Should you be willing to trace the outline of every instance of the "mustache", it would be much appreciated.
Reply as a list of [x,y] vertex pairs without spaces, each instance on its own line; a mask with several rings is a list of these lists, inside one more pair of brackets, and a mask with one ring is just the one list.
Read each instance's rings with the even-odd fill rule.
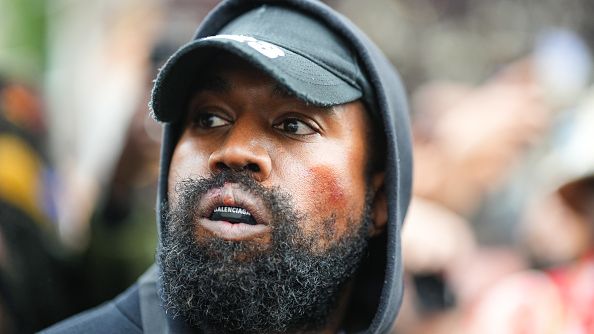
[[209,177],[189,178],[182,180],[175,188],[175,192],[181,192],[189,186],[196,187],[199,194],[202,194],[209,190],[222,187],[226,183],[234,183],[238,184],[246,191],[253,191],[258,194],[262,194],[270,191],[254,179],[252,178],[248,172],[237,172],[230,170],[224,170]]
[[[292,197],[287,193],[283,192],[279,187],[272,187],[268,188],[262,185],[257,181],[247,172],[238,172],[230,170],[225,170],[207,177],[195,178],[188,178],[180,181],[174,188],[179,202],[175,206],[185,211],[187,215],[195,215],[201,199],[210,191],[221,188],[230,183],[234,184],[239,187],[242,191],[257,199],[263,205],[262,209],[270,213],[271,217],[271,226],[275,225],[275,222],[281,221],[285,219],[287,214],[297,221],[304,217],[294,209]],[[173,203],[168,203],[167,207],[171,208]],[[198,218],[194,216],[190,220]]]

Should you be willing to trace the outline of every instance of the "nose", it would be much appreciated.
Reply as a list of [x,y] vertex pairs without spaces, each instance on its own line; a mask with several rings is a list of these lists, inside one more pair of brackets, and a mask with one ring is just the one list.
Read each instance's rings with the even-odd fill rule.
[[266,180],[270,175],[272,167],[272,162],[269,154],[263,142],[264,138],[258,135],[258,131],[247,129],[235,128],[230,130],[229,134],[220,147],[219,147],[211,153],[208,163],[210,171],[216,173],[225,170],[243,171],[248,172],[259,182]]

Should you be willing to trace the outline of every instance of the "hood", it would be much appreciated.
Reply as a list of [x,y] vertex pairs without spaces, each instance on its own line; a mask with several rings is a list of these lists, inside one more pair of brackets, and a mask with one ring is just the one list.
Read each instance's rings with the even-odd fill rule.
[[[347,319],[357,319],[357,327],[368,333],[385,333],[390,331],[401,304],[403,292],[403,269],[401,251],[401,229],[410,199],[412,178],[412,158],[408,109],[404,88],[397,72],[377,47],[350,21],[322,3],[310,0],[290,0],[281,2],[283,5],[295,8],[308,14],[322,22],[351,45],[358,55],[361,66],[365,72],[375,95],[375,107],[383,122],[386,142],[386,164],[385,187],[388,203],[388,223],[384,235],[370,241],[370,249],[353,289],[353,298]],[[231,0],[219,4],[202,23],[195,34],[194,39],[214,35],[237,16],[263,4],[269,3],[278,5],[280,1],[253,1]],[[164,123],[156,217],[161,217],[162,204],[167,202],[167,184],[169,167],[173,152],[181,131],[181,126],[178,122]],[[159,244],[161,239],[162,232],[165,228],[158,218]],[[155,86],[160,85],[158,76]]]

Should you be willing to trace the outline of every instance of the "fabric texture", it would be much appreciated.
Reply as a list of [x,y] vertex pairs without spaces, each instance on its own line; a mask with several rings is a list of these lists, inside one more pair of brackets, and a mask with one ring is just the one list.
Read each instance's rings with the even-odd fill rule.
[[137,283],[113,300],[54,325],[40,332],[41,334],[62,333],[72,333],[125,334],[143,333],[141,321],[138,287]]
[[[352,319],[363,333],[389,333],[401,305],[403,292],[403,270],[401,252],[401,228],[411,196],[412,170],[412,158],[408,109],[405,92],[397,72],[377,47],[355,26],[347,19],[322,3],[312,0],[298,0],[276,1],[257,0],[251,1],[231,0],[220,3],[202,23],[195,34],[194,40],[215,35],[236,17],[263,4],[286,6],[302,12],[322,23],[350,45],[356,54],[359,64],[371,87],[371,101],[384,127],[386,142],[386,163],[385,188],[388,204],[388,224],[382,237],[373,239],[369,246],[369,254],[365,259],[354,286],[352,300],[346,319]],[[153,310],[154,317],[158,319],[159,308],[154,307],[159,298],[140,296],[152,294],[138,293],[138,284],[133,290],[125,293],[117,299],[95,310],[76,317],[50,329],[47,333],[75,332],[96,333],[141,332],[142,320],[140,314],[141,305]],[[161,155],[161,164],[157,205],[157,218],[161,216],[162,203],[166,203],[168,173],[173,151],[181,132],[181,122],[165,122]],[[165,316],[165,333],[187,333],[186,325]],[[153,96],[159,95],[164,85],[160,75],[156,80]],[[158,218],[157,225],[160,241],[165,227]],[[158,291],[158,282],[147,284],[145,280],[145,287],[154,284],[154,292]],[[161,108],[158,101],[153,100],[152,109]]]

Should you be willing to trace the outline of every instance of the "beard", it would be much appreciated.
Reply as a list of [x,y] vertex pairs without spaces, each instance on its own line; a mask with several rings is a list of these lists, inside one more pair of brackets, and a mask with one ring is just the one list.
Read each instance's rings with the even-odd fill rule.
[[[167,314],[175,319],[181,319],[190,325],[206,332],[227,333],[275,333],[297,331],[317,331],[327,326],[349,281],[354,275],[365,253],[370,219],[370,196],[367,197],[363,214],[355,219],[349,217],[347,232],[322,250],[317,246],[320,239],[328,239],[332,229],[322,230],[335,222],[335,214],[317,223],[317,232],[305,234],[299,227],[301,221],[308,218],[293,209],[291,197],[277,188],[269,189],[263,187],[248,175],[226,171],[207,179],[187,179],[176,186],[178,202],[171,207],[164,206],[163,222],[165,226],[157,257],[160,268],[160,291]],[[197,239],[195,209],[202,196],[210,189],[221,187],[227,182],[236,183],[245,191],[260,198],[271,213],[271,242],[263,249],[261,245],[248,241],[229,241],[214,237]]]

